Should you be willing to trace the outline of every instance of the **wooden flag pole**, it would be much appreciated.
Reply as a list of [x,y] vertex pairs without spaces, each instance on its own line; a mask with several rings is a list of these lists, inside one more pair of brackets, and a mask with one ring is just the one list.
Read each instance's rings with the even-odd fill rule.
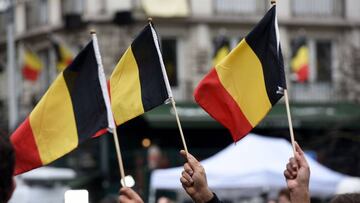
[[176,105],[171,89],[167,75],[165,67],[160,49],[158,38],[156,33],[152,25],[152,19],[150,16],[148,19],[148,22],[151,28],[154,41],[158,54],[162,71],[165,83],[170,101],[172,104],[173,110],[174,110],[177,123],[181,138],[186,154],[188,154],[188,150],[183,132],[181,124],[176,107]]
[[[295,141],[293,129],[292,120],[290,111],[290,107],[289,102],[288,93],[287,89],[284,89],[284,93],[286,108],[288,121],[290,134],[291,142],[293,150],[294,156],[295,156],[296,149],[295,148]],[[276,0],[271,0],[271,5],[276,5]],[[277,22],[276,23],[277,25]]]
[[107,113],[108,121],[110,124],[109,123],[109,127],[112,132],[114,140],[114,142],[116,150],[117,158],[119,166],[121,179],[120,184],[121,182],[125,188],[126,186],[125,179],[125,175],[122,157],[116,128],[116,125],[111,108],[108,90],[106,85],[106,78],[104,73],[102,61],[98,44],[98,42],[95,30],[91,30],[90,33],[92,37],[94,47],[95,55],[98,65],[99,71],[100,85],[101,83],[104,98],[107,108],[110,109]]
[[176,119],[180,134],[184,148],[184,149],[186,153],[187,155],[188,153],[188,149],[186,144],[185,137],[183,133],[182,127],[180,121],[176,107],[176,105],[175,101],[173,97],[169,98],[171,99],[172,106],[174,110]]
[[290,110],[288,95],[287,89],[284,89],[285,104],[286,104],[287,115],[289,126],[289,130],[290,132],[291,142],[292,145],[294,156],[296,151],[295,148],[295,140],[294,135],[292,122]]
[[121,180],[123,180],[123,182],[121,182],[125,188],[126,186],[125,179],[125,175],[123,163],[120,147],[117,133],[116,126],[113,130],[112,128],[113,132],[113,135],[116,151],[118,162],[120,170]]

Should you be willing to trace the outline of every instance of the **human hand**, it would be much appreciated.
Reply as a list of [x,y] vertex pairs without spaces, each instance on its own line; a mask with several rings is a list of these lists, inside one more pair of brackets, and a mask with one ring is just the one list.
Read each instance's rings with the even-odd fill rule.
[[126,187],[122,187],[119,192],[120,194],[119,199],[120,203],[143,203],[143,201],[140,197],[135,191],[130,188]]
[[287,185],[290,192],[290,196],[293,203],[302,202],[302,203],[309,202],[310,202],[309,195],[309,188],[310,170],[309,166],[304,155],[304,153],[300,147],[296,142],[295,145],[295,157],[289,158],[289,162],[286,166],[286,170],[284,171],[284,175],[286,179]]
[[181,150],[180,153],[187,161],[184,165],[184,170],[180,179],[180,183],[181,182],[184,189],[187,193],[194,201],[196,203],[204,203],[210,201],[213,197],[214,196],[210,189],[208,187],[205,170],[198,160],[189,153],[188,154],[183,150]]

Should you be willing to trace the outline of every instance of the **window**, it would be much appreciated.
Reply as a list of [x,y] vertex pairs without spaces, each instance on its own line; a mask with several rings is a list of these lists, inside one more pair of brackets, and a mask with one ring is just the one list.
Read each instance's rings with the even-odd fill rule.
[[45,25],[48,23],[48,15],[49,17],[48,8],[48,1],[46,0],[34,0],[32,1],[27,1],[25,5],[26,24],[26,28],[29,29],[33,29],[33,28]]
[[319,82],[331,82],[332,80],[331,69],[332,65],[331,48],[331,43],[328,39],[327,41],[323,40],[324,41],[317,41],[316,44],[316,81]]
[[330,39],[318,39],[301,37],[292,40],[291,43],[292,54],[289,62],[289,66],[291,74],[290,80],[292,81],[291,90],[291,95],[293,101],[300,102],[333,102],[337,100],[333,84],[332,76],[333,74],[333,60],[334,62],[333,53],[333,41]]
[[328,17],[337,16],[335,17],[343,16],[344,1],[342,0],[299,0],[292,0],[292,11],[294,16],[311,17],[317,16],[320,17]]
[[255,14],[255,15],[264,13],[266,5],[265,4],[266,0],[214,0],[214,3],[215,13],[220,14],[226,15],[241,14]]
[[0,11],[0,35],[5,37],[6,35],[6,12],[4,12]]
[[322,40],[308,39],[301,37],[296,39],[292,40],[291,45],[292,55],[291,53],[290,67],[292,75],[291,76],[291,80],[294,82],[304,83],[309,82],[315,82],[322,83],[326,82],[330,83],[332,80],[332,44],[331,40]]
[[70,14],[82,14],[84,11],[84,0],[62,0],[62,13],[63,15]]
[[177,58],[177,42],[176,38],[162,38],[161,41],[163,57],[164,62],[169,81],[171,86],[177,87],[178,85],[178,76],[177,69],[178,65]]

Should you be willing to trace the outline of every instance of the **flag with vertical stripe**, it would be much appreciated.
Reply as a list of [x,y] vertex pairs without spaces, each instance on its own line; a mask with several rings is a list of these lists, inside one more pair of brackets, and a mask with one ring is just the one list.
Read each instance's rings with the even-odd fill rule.
[[125,52],[116,66],[110,78],[109,86],[110,90],[111,103],[115,121],[117,125],[119,125],[148,111],[166,102],[169,98],[171,94],[170,86],[168,81],[159,46],[157,35],[152,25],[149,24],[142,30],[134,40],[131,45]]
[[56,40],[52,39],[52,43],[55,51],[56,57],[56,65],[58,72],[60,72],[70,65],[73,59],[73,54],[71,50],[63,43],[59,42]]
[[212,61],[212,64],[214,67],[222,61],[230,52],[230,45],[229,41],[225,36],[221,35],[215,41],[215,49]]
[[19,174],[38,167],[48,164],[73,150],[82,142],[106,133],[108,128],[112,126],[111,122],[108,117],[111,107],[105,101],[103,92],[107,90],[106,85],[100,85],[101,79],[99,75],[100,70],[95,55],[93,41],[90,41],[87,45],[76,57],[72,63],[62,72],[58,76],[42,98],[30,114],[11,136],[11,141],[14,146],[16,155],[16,169],[15,173]]
[[295,82],[304,83],[308,81],[309,77],[309,49],[304,38],[301,38],[297,40],[297,41],[292,58],[290,64],[291,66],[292,78]]
[[283,91],[286,87],[285,77],[281,49],[279,41],[279,34],[276,13],[276,6],[274,5],[263,18],[247,36],[241,41],[235,49],[210,71],[200,83],[194,92],[194,96],[197,103],[214,118],[230,130],[234,141],[238,141],[252,130],[266,115],[270,110],[283,95]]
[[27,49],[26,48],[24,52],[24,56],[23,63],[22,72],[24,79],[31,81],[36,81],[41,72],[43,68],[43,64],[41,60],[37,54]]

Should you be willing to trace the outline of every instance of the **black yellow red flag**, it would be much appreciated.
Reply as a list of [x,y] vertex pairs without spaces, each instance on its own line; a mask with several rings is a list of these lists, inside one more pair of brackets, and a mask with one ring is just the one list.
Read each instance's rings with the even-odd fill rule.
[[266,14],[263,18],[247,36],[219,63],[210,71],[200,83],[196,89],[194,95],[196,102],[214,118],[230,130],[234,141],[238,141],[252,130],[266,115],[270,110],[283,95],[283,91],[286,87],[283,61],[279,39],[279,34],[276,13],[276,6],[274,5]]
[[19,174],[38,167],[48,164],[73,150],[81,143],[87,140],[101,135],[106,133],[108,128],[111,124],[107,116],[112,107],[106,104],[103,92],[108,90],[100,85],[99,67],[95,55],[93,41],[90,41],[84,49],[79,53],[71,64],[62,72],[58,76],[30,114],[11,136],[11,140],[14,146],[16,155],[16,169],[15,173]]

